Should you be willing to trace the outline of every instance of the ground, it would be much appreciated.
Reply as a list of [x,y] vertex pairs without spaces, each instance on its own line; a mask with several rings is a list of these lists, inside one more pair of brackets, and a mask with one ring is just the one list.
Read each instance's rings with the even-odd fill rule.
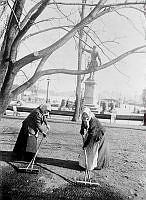
[[[94,170],[91,175],[93,182],[97,182],[101,185],[92,187],[76,184],[76,180],[84,180],[84,172],[78,165],[78,156],[82,149],[82,139],[79,133],[80,123],[51,119],[49,123],[51,127],[51,131],[43,141],[38,155],[37,164],[34,166],[39,169],[39,174],[18,173],[15,168],[28,166],[26,163],[17,163],[11,162],[11,153],[20,129],[22,120],[18,119],[2,118],[0,125],[0,172],[1,176],[0,185],[0,200],[7,199],[36,200],[51,199],[55,200],[71,199],[79,199],[86,200],[90,199],[101,200],[124,200],[128,199],[141,200],[146,200],[146,195],[144,196],[146,180],[144,168],[145,169],[144,150],[146,147],[145,143],[146,139],[146,128],[143,126],[133,126],[104,123],[106,130],[106,136],[109,142],[110,150],[110,165],[108,169]],[[41,137],[39,139],[40,142]]]

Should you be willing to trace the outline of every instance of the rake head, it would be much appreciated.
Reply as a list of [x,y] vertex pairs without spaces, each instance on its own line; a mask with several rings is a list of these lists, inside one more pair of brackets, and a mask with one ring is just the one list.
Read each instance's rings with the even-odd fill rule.
[[86,181],[81,181],[80,180],[76,181],[77,184],[87,186],[100,186],[100,184],[96,182],[94,182],[88,181],[90,182]]
[[37,174],[39,173],[39,169],[36,169],[32,168],[34,169],[28,168],[17,168],[17,172],[20,173],[24,173]]

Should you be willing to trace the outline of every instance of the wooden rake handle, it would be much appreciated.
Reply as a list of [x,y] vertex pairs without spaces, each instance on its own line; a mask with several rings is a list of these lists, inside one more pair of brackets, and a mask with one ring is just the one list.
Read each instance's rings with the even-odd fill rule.
[[27,169],[31,166],[32,169],[37,155],[38,153],[43,140],[44,136],[42,136],[42,137],[37,150],[34,156],[28,165],[26,169]]

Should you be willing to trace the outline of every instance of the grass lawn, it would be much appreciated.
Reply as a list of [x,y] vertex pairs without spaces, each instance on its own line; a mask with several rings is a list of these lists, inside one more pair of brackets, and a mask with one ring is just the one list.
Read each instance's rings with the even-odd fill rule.
[[78,165],[78,156],[81,150],[82,142],[80,134],[79,135],[80,124],[76,123],[55,121],[54,119],[49,122],[51,129],[50,134],[44,140],[39,153],[36,167],[40,170],[38,175],[33,174],[17,173],[13,165],[18,167],[27,164],[23,163],[10,163],[12,150],[16,140],[22,121],[18,119],[9,119],[3,118],[0,124],[0,170],[1,174],[0,187],[0,200],[5,199],[39,200],[43,199],[47,200],[52,199],[64,200],[68,199],[73,200],[79,199],[84,200],[92,199],[99,200],[118,200],[135,199],[144,200],[144,187],[146,182],[144,169],[145,165],[144,158],[144,150],[146,138],[146,134],[145,127],[139,126],[113,125],[105,124],[106,128],[107,140],[108,138],[110,149],[110,166],[108,169],[94,170],[91,175],[93,181],[100,183],[100,186],[89,187],[75,184],[75,180],[84,180],[84,171],[81,170]]

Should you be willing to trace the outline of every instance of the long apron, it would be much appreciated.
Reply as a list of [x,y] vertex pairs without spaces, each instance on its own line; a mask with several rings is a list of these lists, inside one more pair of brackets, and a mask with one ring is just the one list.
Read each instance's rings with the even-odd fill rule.
[[98,142],[93,142],[93,140],[92,139],[86,149],[87,159],[87,167],[86,167],[86,163],[85,154],[83,149],[81,149],[81,153],[79,155],[79,165],[84,168],[86,168],[89,170],[97,169],[101,169],[107,167],[109,167],[109,147],[107,139],[106,139],[104,135],[101,140]]
[[29,134],[27,139],[26,152],[36,153],[37,149],[37,139],[35,135],[33,135]]
[[28,135],[26,147],[26,152],[36,153],[37,149],[37,145],[38,131],[36,134],[35,132],[32,128],[28,127]]
[[[94,139],[91,139],[90,141],[90,142],[87,147],[83,150],[81,150],[81,152],[79,156],[79,164],[80,166],[89,170],[92,170],[97,167],[98,151],[99,147],[99,143],[92,140]],[[87,134],[86,132],[85,138],[83,139],[84,141],[87,137],[88,132]]]

